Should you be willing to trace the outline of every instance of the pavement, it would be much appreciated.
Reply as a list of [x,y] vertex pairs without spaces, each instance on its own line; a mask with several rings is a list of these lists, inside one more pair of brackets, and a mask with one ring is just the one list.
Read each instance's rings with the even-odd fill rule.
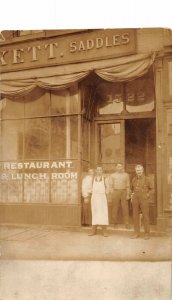
[[1,260],[58,260],[101,261],[148,261],[152,262],[159,261],[171,261],[172,253],[172,241],[171,236],[163,233],[157,233],[154,227],[151,231],[151,238],[148,240],[144,240],[142,231],[140,239],[130,239],[134,229],[126,230],[120,227],[115,228],[111,227],[108,228],[109,237],[103,237],[100,229],[98,230],[98,234],[94,236],[87,236],[91,229],[92,228],[84,227],[74,229],[68,228],[59,228],[48,226],[18,226],[0,225],[0,244]]

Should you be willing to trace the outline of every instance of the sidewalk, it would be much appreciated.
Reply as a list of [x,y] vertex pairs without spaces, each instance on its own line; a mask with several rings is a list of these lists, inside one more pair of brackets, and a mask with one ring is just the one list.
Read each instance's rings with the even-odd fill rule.
[[132,234],[132,230],[125,231],[121,229],[108,228],[109,237],[103,237],[100,229],[97,236],[87,236],[91,229],[82,227],[76,230],[68,230],[53,228],[46,226],[13,226],[1,225],[0,230],[0,235],[1,259],[51,260],[95,260],[118,261],[171,261],[172,253],[172,247],[171,238],[168,236],[159,235],[155,232],[152,232],[150,240],[144,240],[142,236],[138,239],[133,240],[129,238]]
[[56,228],[52,228],[49,226],[14,226],[0,225],[0,235],[1,259],[6,260],[8,259],[13,260],[88,260],[95,261],[99,260],[112,261],[171,261],[172,253],[172,246],[171,237],[161,234],[157,234],[154,230],[151,234],[150,240],[144,240],[143,235],[138,239],[130,239],[133,230],[124,230],[120,228],[115,229],[111,227],[108,228],[109,237],[103,237],[100,229],[97,236],[87,236],[91,229],[82,227],[76,230],[69,230]]

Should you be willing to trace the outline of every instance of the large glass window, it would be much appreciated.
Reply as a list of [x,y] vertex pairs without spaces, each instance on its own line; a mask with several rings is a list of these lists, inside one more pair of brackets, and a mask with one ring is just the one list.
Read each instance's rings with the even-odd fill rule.
[[67,203],[75,204],[77,202],[78,184],[77,162],[78,156],[78,115],[80,112],[78,89],[77,84],[71,88],[60,91],[46,91],[40,88],[36,88],[28,95],[11,99],[4,98],[0,102],[0,132],[1,136],[0,143],[0,202],[5,202],[44,203],[48,203],[52,202],[60,204]]

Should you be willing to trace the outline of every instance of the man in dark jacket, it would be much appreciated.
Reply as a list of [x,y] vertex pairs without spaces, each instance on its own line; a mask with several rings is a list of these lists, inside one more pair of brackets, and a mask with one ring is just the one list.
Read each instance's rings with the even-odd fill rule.
[[135,231],[133,236],[130,237],[133,238],[138,238],[140,235],[140,211],[142,214],[143,218],[143,222],[145,234],[145,239],[149,239],[150,237],[149,213],[149,191],[151,188],[150,182],[148,177],[146,177],[144,173],[144,169],[142,165],[136,165],[135,169],[136,173],[136,175],[133,179],[131,185],[131,192],[132,190],[131,196],[133,209],[133,213],[134,231]]

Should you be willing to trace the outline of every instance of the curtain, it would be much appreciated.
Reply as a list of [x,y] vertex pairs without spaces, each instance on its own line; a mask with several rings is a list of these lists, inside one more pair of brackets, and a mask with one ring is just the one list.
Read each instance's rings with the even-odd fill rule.
[[132,55],[120,58],[111,59],[96,61],[73,64],[66,65],[62,66],[57,66],[34,69],[12,72],[5,73],[1,73],[0,78],[0,93],[4,96],[22,96],[32,91],[36,86],[46,89],[51,89],[55,90],[67,88],[86,77],[91,72],[95,72],[99,76],[105,80],[113,82],[117,82],[128,81],[133,80],[144,75],[148,71],[150,67],[153,63],[155,58],[155,53],[147,55],[148,54],[142,54]]

